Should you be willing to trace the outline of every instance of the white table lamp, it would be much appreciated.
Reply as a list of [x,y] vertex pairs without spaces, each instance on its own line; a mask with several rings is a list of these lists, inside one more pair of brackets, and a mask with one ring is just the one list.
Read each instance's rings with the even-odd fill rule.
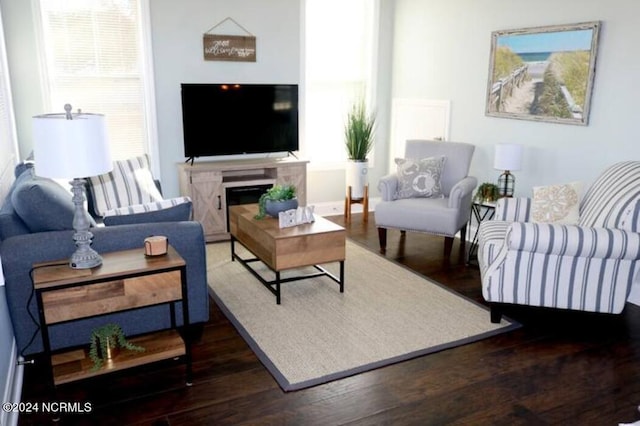
[[75,210],[73,224],[76,249],[70,260],[69,266],[76,269],[92,268],[102,263],[102,257],[90,247],[93,235],[89,230],[90,224],[85,213],[84,203],[85,199],[84,192],[85,177],[101,175],[112,170],[112,163],[109,144],[107,139],[104,115],[78,112],[71,114],[71,105],[65,104],[65,113],[44,114],[33,117],[33,136],[36,173],[38,176],[57,179],[64,178],[72,178],[71,183]]
[[498,184],[499,192],[501,197],[509,197],[513,196],[515,184],[515,178],[511,172],[512,171],[516,171],[521,169],[523,146],[516,144],[497,144],[495,148],[494,165],[494,169],[503,170],[503,171],[498,180]]

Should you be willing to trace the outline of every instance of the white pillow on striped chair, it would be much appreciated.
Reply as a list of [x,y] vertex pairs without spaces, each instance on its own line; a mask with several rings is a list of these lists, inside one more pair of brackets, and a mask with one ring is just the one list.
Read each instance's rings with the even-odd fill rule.
[[93,201],[96,214],[103,217],[107,211],[123,207],[162,201],[162,196],[155,184],[150,168],[149,155],[144,155],[125,160],[115,161],[113,171],[103,175],[87,178]]

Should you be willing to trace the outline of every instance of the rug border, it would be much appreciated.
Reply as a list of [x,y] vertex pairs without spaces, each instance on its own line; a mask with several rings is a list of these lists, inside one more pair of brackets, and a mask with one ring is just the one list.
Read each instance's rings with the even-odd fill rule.
[[[476,335],[404,354],[326,375],[313,379],[291,384],[270,359],[219,297],[215,293],[212,287],[207,283],[209,295],[227,318],[233,325],[282,389],[286,392],[299,390],[341,379],[422,356],[461,346],[521,328],[521,324],[504,315],[502,319],[510,323],[500,328]],[[348,238],[350,242],[365,250],[409,271],[435,285],[481,308],[489,313],[489,308],[464,295],[460,294],[438,282],[419,273],[397,262],[371,250],[358,242]]]

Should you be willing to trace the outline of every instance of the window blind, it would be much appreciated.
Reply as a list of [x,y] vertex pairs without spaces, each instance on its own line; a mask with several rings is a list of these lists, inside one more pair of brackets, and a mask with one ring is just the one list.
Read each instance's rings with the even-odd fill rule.
[[150,139],[146,124],[148,112],[145,108],[145,83],[141,11],[140,0],[40,0],[40,9],[42,20],[41,39],[45,61],[45,76],[50,112],[61,112],[65,103],[71,104],[74,110],[81,109],[86,112],[105,114],[108,134],[114,159],[124,159],[146,153]]

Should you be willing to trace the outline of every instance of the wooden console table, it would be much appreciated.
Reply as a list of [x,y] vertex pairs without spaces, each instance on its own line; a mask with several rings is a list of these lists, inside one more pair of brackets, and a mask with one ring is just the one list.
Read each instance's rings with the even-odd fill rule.
[[178,164],[180,192],[184,196],[188,196],[192,199],[194,218],[203,225],[206,242],[229,239],[230,235],[227,228],[228,218],[226,192],[227,188],[248,187],[259,185],[281,185],[290,184],[295,186],[298,200],[301,206],[306,206],[307,200],[306,183],[307,179],[306,168],[308,161],[285,158],[281,159],[266,159],[260,159],[187,163]]
[[[161,360],[185,357],[187,386],[192,382],[190,343],[182,338],[176,330],[176,316],[174,303],[182,303],[183,323],[186,328],[190,324],[187,298],[186,263],[170,245],[167,254],[155,257],[146,257],[143,248],[103,254],[103,265],[89,269],[73,269],[68,266],[68,260],[35,264],[32,279],[39,307],[40,321],[44,349],[51,364],[51,384],[56,385]],[[122,351],[98,370],[94,370],[86,348],[57,351],[52,355],[49,331],[51,325],[123,311],[136,309],[161,304],[170,304],[172,329],[138,336],[127,340],[145,348],[144,352]],[[91,335],[86,335],[88,344]]]

